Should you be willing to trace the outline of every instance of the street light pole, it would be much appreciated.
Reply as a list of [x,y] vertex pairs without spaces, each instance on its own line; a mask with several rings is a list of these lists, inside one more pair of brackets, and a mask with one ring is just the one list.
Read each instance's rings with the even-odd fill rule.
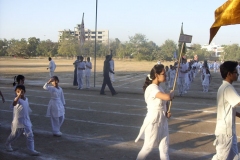
[[97,10],[98,0],[96,0],[96,14],[95,27],[95,53],[94,58],[95,56],[94,61],[94,86],[95,88],[96,74],[96,47],[97,33]]

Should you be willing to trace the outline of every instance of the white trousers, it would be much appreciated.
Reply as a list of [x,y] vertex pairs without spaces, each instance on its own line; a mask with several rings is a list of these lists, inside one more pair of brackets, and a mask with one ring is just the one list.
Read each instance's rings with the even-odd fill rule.
[[54,71],[50,71],[49,74],[51,79],[52,76],[54,76]]
[[32,151],[34,151],[34,136],[32,130],[32,128],[27,126],[23,127],[25,128],[18,128],[14,131],[15,130],[12,130],[8,138],[7,137],[6,145],[11,145],[11,143],[18,139],[20,135],[24,134],[27,139],[27,148]]
[[183,94],[185,90],[185,77],[178,77],[178,82],[177,80],[179,94]]
[[169,83],[169,88],[172,89],[174,82],[174,77],[170,77],[170,83],[169,81],[170,85]]
[[216,136],[216,138],[213,144],[215,147],[216,145],[216,154],[213,156],[212,160],[238,160],[239,158],[238,152],[237,139],[236,135],[231,136],[221,134],[223,135],[220,135]]
[[86,76],[86,88],[90,88],[90,76]]
[[209,88],[209,85],[203,85],[203,92],[208,92]]
[[51,117],[51,121],[52,129],[53,134],[57,134],[61,133],[60,130],[61,127],[64,121],[64,117],[65,119],[64,115],[60,117]]
[[77,73],[77,77],[78,87],[79,89],[83,88],[83,73]]
[[[144,142],[143,146],[138,155],[136,160],[145,160],[146,158],[153,149],[154,143],[156,143],[152,140],[155,140],[157,135],[157,133],[153,132],[154,130],[159,129],[157,123],[154,124],[156,125],[148,125],[146,128],[144,134],[145,132]],[[163,130],[161,127],[161,131],[158,132],[161,132],[159,137],[158,137],[160,141],[158,145],[160,157],[161,160],[169,160],[169,156],[168,152],[169,148],[169,136],[167,127],[166,126]]]

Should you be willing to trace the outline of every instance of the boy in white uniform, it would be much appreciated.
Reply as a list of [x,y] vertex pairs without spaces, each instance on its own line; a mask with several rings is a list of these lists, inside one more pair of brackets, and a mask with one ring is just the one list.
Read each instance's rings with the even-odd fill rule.
[[92,64],[90,61],[90,57],[87,57],[86,68],[85,72],[86,82],[86,88],[89,89],[90,87],[90,78],[91,74]]
[[77,74],[78,88],[76,89],[83,89],[83,81],[85,66],[85,62],[83,62],[83,58],[81,55],[80,60],[80,62],[79,62],[77,67],[78,71],[77,69]]
[[56,68],[56,64],[55,63],[52,59],[53,58],[49,57],[49,67],[46,69],[50,69],[49,70],[50,79],[54,74],[54,72]]
[[219,87],[217,95],[217,118],[216,122],[215,134],[216,138],[213,144],[216,146],[216,153],[213,157],[212,160],[237,160],[239,159],[238,152],[237,140],[236,131],[236,122],[235,117],[240,117],[240,113],[236,111],[236,107],[240,105],[240,97],[235,89],[232,84],[235,81],[237,81],[238,75],[237,68],[236,70],[237,64],[237,62],[231,61],[226,61],[220,66],[220,70],[223,81],[222,85]]
[[13,119],[11,129],[11,133],[7,139],[5,146],[7,151],[12,152],[13,150],[11,146],[11,143],[15,141],[21,134],[24,134],[26,136],[27,140],[27,147],[29,151],[29,154],[33,156],[37,156],[41,154],[35,150],[34,147],[34,136],[32,130],[32,124],[29,115],[29,105],[27,97],[24,96],[24,95],[26,91],[24,85],[18,85],[15,90],[17,95],[12,104],[13,108]]
[[182,64],[181,62],[178,74],[178,82],[177,80],[179,95],[182,96],[184,94],[185,90],[185,76],[187,72],[188,69],[186,63],[185,65],[185,60],[186,59],[182,58]]

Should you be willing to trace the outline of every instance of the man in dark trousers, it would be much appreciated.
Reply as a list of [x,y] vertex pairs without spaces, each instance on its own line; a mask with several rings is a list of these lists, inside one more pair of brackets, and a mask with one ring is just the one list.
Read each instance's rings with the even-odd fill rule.
[[111,60],[112,56],[112,49],[111,51],[111,55],[107,55],[105,60],[104,62],[103,73],[104,79],[103,77],[103,82],[102,87],[100,93],[102,95],[106,95],[104,91],[104,90],[106,86],[107,85],[110,90],[112,94],[112,96],[116,95],[117,93],[114,89],[111,82],[109,75],[109,72],[114,74],[115,73],[111,70],[109,61]]

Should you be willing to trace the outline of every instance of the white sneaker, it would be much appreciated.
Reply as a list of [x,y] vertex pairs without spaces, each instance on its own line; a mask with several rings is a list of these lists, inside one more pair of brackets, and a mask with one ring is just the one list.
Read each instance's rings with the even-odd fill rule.
[[41,153],[35,150],[29,150],[29,155],[34,156],[39,156],[40,154]]
[[8,152],[12,152],[13,150],[11,146],[11,144],[5,144],[5,147]]
[[53,136],[57,137],[61,137],[62,135],[62,133],[60,132],[56,133],[53,133]]

